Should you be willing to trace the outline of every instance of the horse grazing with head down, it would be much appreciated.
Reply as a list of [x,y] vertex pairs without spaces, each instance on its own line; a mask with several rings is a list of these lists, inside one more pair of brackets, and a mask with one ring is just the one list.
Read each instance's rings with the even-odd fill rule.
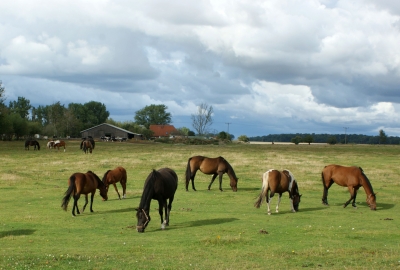
[[117,192],[119,199],[121,199],[121,197],[116,185],[117,182],[120,182],[123,189],[123,194],[122,198],[126,198],[126,191],[127,175],[126,170],[122,167],[120,166],[112,170],[108,170],[104,175],[101,181],[105,184],[107,192],[108,192],[109,185],[112,184],[114,187],[116,192]]
[[25,150],[29,150],[29,146],[34,146],[34,149],[35,151],[37,146],[37,150],[40,150],[40,145],[38,141],[34,140],[26,140],[25,143]]
[[275,193],[279,193],[278,202],[276,208],[276,212],[279,213],[279,206],[281,199],[282,193],[287,192],[289,193],[289,195],[291,206],[291,211],[294,212],[298,211],[300,200],[302,195],[299,192],[298,186],[297,182],[292,173],[288,170],[279,171],[271,169],[264,173],[262,179],[262,189],[257,201],[255,202],[254,206],[258,208],[260,207],[264,198],[266,198],[268,209],[268,215],[271,215],[270,206],[271,199]]
[[92,153],[93,146],[90,140],[84,140],[86,141],[82,141],[81,145],[81,149],[83,150],[85,154],[90,153],[88,152]]
[[51,149],[54,148],[54,141],[48,141],[47,146],[47,148]]
[[59,150],[59,148],[62,147],[64,148],[64,153],[66,150],[66,145],[65,141],[61,140],[56,140],[55,142],[54,140],[53,148],[57,148],[58,152]]
[[353,167],[347,167],[339,165],[335,165],[331,165],[325,166],[321,174],[324,189],[323,193],[322,202],[324,205],[328,205],[328,202],[327,198],[328,194],[328,190],[334,182],[335,183],[343,187],[347,187],[351,195],[349,200],[345,202],[344,207],[346,207],[352,200],[352,207],[357,208],[355,201],[356,199],[358,189],[362,186],[364,189],[367,196],[366,201],[371,210],[376,210],[376,195],[373,190],[372,186],[369,180],[363,171],[361,167],[351,166]]
[[74,199],[74,203],[72,211],[72,216],[75,216],[75,209],[77,210],[77,214],[80,214],[79,208],[77,203],[79,199],[81,194],[85,194],[85,203],[82,210],[83,213],[88,203],[88,194],[91,193],[90,212],[93,212],[93,208],[92,208],[94,196],[96,192],[96,189],[99,189],[101,196],[106,200],[108,199],[106,190],[105,185],[101,181],[97,175],[91,171],[86,172],[88,173],[75,173],[71,175],[68,181],[69,187],[65,193],[65,197],[62,199],[62,203],[61,207],[66,211],[71,197],[72,195]]
[[[159,213],[161,220],[161,229],[165,229],[165,226],[169,226],[169,219],[173,201],[176,190],[177,190],[178,180],[177,174],[172,169],[168,168],[163,168],[156,171],[153,169],[146,179],[143,190],[139,207],[134,209],[138,212],[136,213],[137,221],[137,225],[136,227],[138,232],[144,232],[147,226],[151,219],[149,214],[150,210],[150,204],[152,199],[157,200],[159,204]],[[163,209],[165,212],[165,220],[163,220]]]
[[224,173],[227,173],[230,179],[230,186],[235,193],[237,190],[237,185],[238,179],[231,165],[221,156],[216,158],[210,158],[203,156],[194,156],[188,159],[186,171],[186,191],[188,191],[188,186],[191,179],[192,183],[192,188],[196,191],[194,183],[194,179],[197,171],[199,170],[203,173],[208,175],[212,174],[213,176],[207,190],[210,190],[211,186],[218,175],[219,177],[219,188],[222,192],[222,177]]

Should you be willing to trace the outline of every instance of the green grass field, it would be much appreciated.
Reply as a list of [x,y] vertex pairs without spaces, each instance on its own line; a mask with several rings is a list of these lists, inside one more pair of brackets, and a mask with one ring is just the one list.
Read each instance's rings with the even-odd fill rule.
[[[24,151],[24,142],[15,142],[0,142],[0,269],[287,269],[322,268],[345,269],[387,269],[400,268],[400,225],[399,204],[400,146],[344,145],[231,145],[195,146],[154,144],[97,142],[92,155],[85,155],[79,148],[79,141],[68,141],[66,153],[45,149],[45,141],[41,141],[41,151]],[[92,170],[101,178],[106,171],[117,166],[126,167],[128,177],[127,199],[120,200],[111,186],[109,193],[109,201],[104,202],[97,191],[93,207],[95,213],[85,212],[75,218],[71,217],[72,200],[66,213],[61,208],[61,200],[67,188],[67,180],[72,173]],[[157,202],[152,201],[150,214],[152,219],[144,234],[136,232],[136,220],[134,208],[139,205],[144,181],[152,168],[171,167],[179,175],[179,185],[172,207],[170,225],[165,231],[161,230]],[[358,209],[341,207],[350,196],[346,188],[333,185],[329,191],[329,208],[321,204],[322,190],[321,171],[324,166],[332,163],[361,166],[368,177],[377,195],[377,211],[369,211],[364,190],[360,188],[357,198]],[[279,213],[266,214],[266,203],[258,210],[253,205],[261,189],[261,176],[267,169],[289,169],[297,179],[302,197],[299,213],[291,213],[287,192],[283,195]],[[223,156],[230,162],[239,178],[237,194],[231,191],[228,176],[223,177],[223,192],[219,192],[217,180],[210,191],[206,190],[211,177],[198,172],[195,181],[197,191],[185,192],[184,174],[188,158],[194,155]],[[273,197],[272,210],[276,207],[277,198]],[[79,205],[83,206],[84,198],[80,198]]]

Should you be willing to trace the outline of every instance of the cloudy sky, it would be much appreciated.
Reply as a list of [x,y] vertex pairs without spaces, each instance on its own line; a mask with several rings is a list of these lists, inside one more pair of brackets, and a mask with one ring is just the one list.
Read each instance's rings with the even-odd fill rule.
[[192,128],[191,115],[196,113],[198,104],[205,103],[214,107],[212,131],[228,131],[235,135],[258,136],[283,133],[343,133],[377,135],[381,128],[390,136],[400,136],[400,1],[390,0],[342,0],[265,0],[208,0],[184,1],[168,0],[6,0],[0,2],[0,79],[5,88],[6,104],[20,96],[29,99],[33,106],[50,105],[59,101],[66,106],[70,103],[84,103],[94,100],[105,104],[111,118],[118,121],[133,120],[136,111],[152,104],[165,104],[172,115],[173,126]]

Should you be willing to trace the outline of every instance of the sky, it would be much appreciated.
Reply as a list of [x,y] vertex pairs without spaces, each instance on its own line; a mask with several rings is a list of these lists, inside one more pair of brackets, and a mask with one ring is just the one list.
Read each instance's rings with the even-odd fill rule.
[[388,0],[360,0],[356,1],[324,0],[251,0],[189,0],[185,1],[169,0],[2,0],[0,4],[0,79],[5,90],[6,104],[21,97],[28,99],[33,106],[47,106],[59,102],[67,107],[69,103],[102,102],[115,121],[134,121],[135,112],[151,104],[165,104],[175,127],[186,127],[194,131],[191,117],[202,103],[212,106],[214,111],[211,132],[228,132],[236,137],[243,135],[250,137],[286,133],[312,133],[377,135],[382,128],[388,136],[400,136],[400,1]]

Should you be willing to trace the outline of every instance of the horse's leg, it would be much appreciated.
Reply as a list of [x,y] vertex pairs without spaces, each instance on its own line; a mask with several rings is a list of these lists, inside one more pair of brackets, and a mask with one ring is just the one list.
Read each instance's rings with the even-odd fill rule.
[[85,198],[85,203],[83,207],[82,211],[83,213],[88,203],[88,196],[86,193]]
[[192,189],[195,191],[197,191],[195,188],[194,182],[195,176],[197,172],[197,170],[192,173],[191,171],[191,177],[190,178],[192,185]]
[[90,212],[94,212],[92,206],[93,206],[93,202],[95,193],[96,190],[94,190],[91,195],[90,211]]
[[270,193],[271,192],[267,191],[266,202],[267,200],[267,211],[268,215],[271,215],[270,205],[271,201]]
[[293,205],[293,200],[292,195],[289,191],[290,199],[291,210],[294,214],[296,212]]
[[211,186],[218,175],[219,174],[215,173],[212,178],[210,183],[208,187],[208,190],[210,190]]
[[222,186],[222,181],[223,173],[220,172],[219,175],[219,188],[221,192],[223,191]]
[[354,198],[352,204],[353,207],[356,208],[357,208],[356,204],[355,200],[356,202],[357,191],[358,193],[358,188],[356,188],[358,187],[354,188]]
[[121,197],[116,185],[116,183],[113,183],[113,185],[115,189],[115,190],[117,193],[120,200],[121,200]]
[[[281,198],[282,194],[280,194],[282,193],[278,194],[278,200],[276,208],[276,213],[279,213],[279,205],[281,201]],[[292,208],[293,210],[293,206],[292,204]]]
[[328,190],[332,185],[335,182],[332,180],[331,179],[329,183],[326,187],[324,180],[323,183],[324,190],[323,193],[322,202],[324,205],[328,205],[327,196],[328,198]]
[[75,208],[77,212],[77,214],[81,214],[80,213],[78,206],[78,201],[80,197],[80,194],[76,194],[72,197],[74,197],[74,206],[72,211],[72,215],[75,216]]
[[166,221],[166,225],[169,226],[170,213],[172,208],[172,203],[174,199],[174,196],[172,196],[169,200],[168,206],[167,209]]
[[121,183],[123,190],[123,197],[121,198],[126,198],[126,181],[121,181]]
[[166,200],[160,200],[162,199],[158,200],[159,204],[159,213],[161,221],[161,228],[162,230],[165,229],[165,224],[163,218],[163,210],[167,211],[166,208]]
[[353,201],[352,206],[356,208],[357,208],[355,204],[356,191],[354,187],[352,186],[348,186],[348,191],[349,189],[350,195],[351,195],[349,200],[345,202],[344,206],[343,206],[344,208],[347,207],[348,204],[352,201]]

